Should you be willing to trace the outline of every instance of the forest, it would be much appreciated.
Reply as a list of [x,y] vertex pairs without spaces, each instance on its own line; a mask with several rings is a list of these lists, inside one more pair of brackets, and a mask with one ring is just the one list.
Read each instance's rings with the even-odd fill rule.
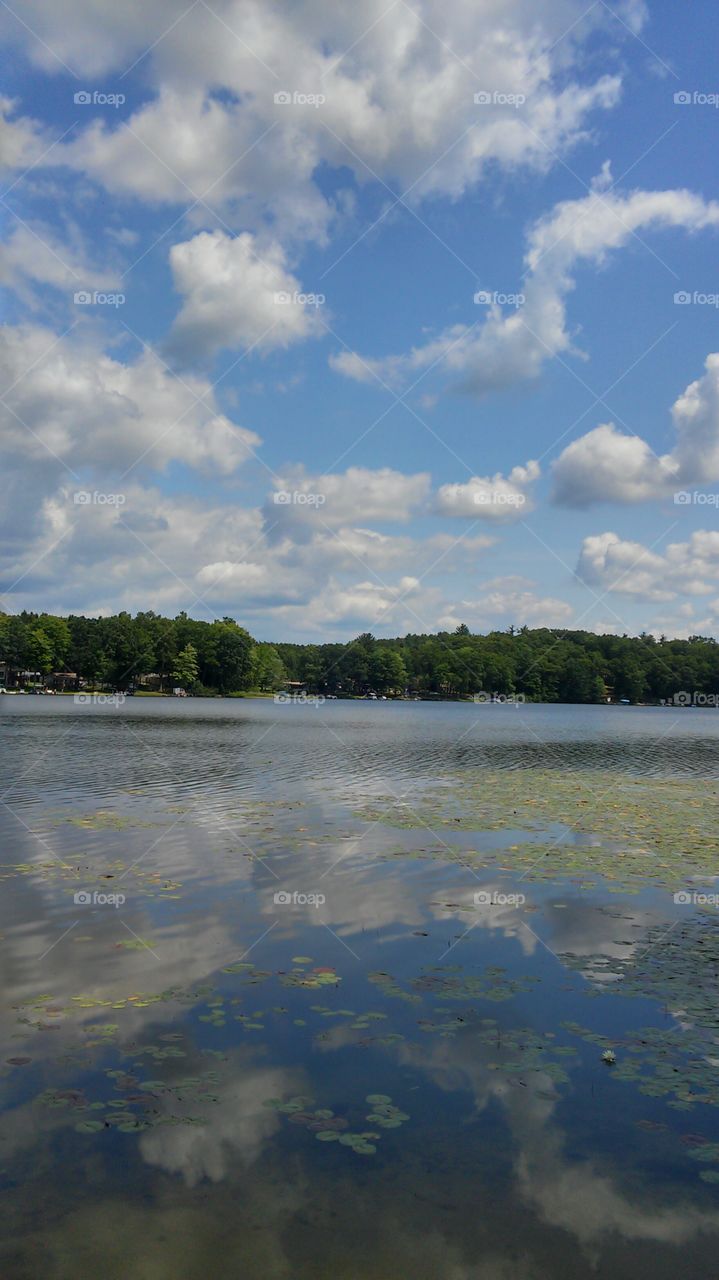
[[527,701],[579,703],[618,701],[657,703],[685,694],[701,700],[719,700],[719,647],[713,638],[670,639],[644,634],[637,637],[524,627],[473,635],[464,624],[453,631],[381,640],[366,632],[347,642],[312,644],[258,642],[231,617],[205,622],[182,613],[170,620],[151,611],[105,617],[59,616],[26,612],[16,615],[0,613],[0,684],[8,687],[98,688],[137,692],[153,690],[161,694],[179,687],[191,695],[226,695],[303,688],[308,693],[344,697],[379,696],[454,699],[486,694],[490,696],[520,695]]

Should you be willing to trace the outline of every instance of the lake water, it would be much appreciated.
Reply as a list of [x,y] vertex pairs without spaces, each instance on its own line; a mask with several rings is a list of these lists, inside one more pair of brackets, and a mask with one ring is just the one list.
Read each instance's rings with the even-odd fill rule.
[[719,883],[719,715],[664,709],[360,702],[276,705],[270,700],[127,700],[123,706],[76,706],[70,697],[0,697],[3,1001],[0,1275],[5,1279],[198,1280],[218,1275],[253,1280],[626,1280],[719,1275]]

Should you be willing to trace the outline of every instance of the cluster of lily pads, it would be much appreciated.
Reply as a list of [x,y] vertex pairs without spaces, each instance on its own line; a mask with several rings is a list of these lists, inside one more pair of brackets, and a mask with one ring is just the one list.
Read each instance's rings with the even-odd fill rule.
[[624,1035],[610,1038],[574,1022],[563,1023],[566,1030],[601,1049],[603,1057],[610,1052],[617,1064],[612,1071],[612,1079],[633,1084],[646,1096],[666,1098],[668,1106],[677,1111],[691,1111],[698,1104],[719,1106],[719,1036],[708,1039],[692,1034],[691,1028],[665,1029],[646,1027]]
[[[443,832],[430,854],[439,859],[447,855],[446,832],[453,830],[476,832],[507,831],[526,834],[527,840],[498,850],[461,850],[461,859],[477,865],[510,864],[530,873],[530,878],[556,876],[571,870],[615,880],[623,890],[631,889],[634,877],[660,885],[675,885],[679,876],[717,872],[716,830],[719,813],[719,786],[716,779],[673,779],[630,775],[606,769],[555,769],[525,768],[464,770],[462,774],[443,779],[441,785],[414,793],[410,806],[391,796],[373,800],[355,812],[363,820],[390,827]],[[592,844],[571,842],[567,832],[592,837]]]
[[[114,881],[126,891],[129,883],[133,900],[140,898],[159,898],[175,900],[180,898],[181,883],[166,875],[162,875],[149,868],[137,866],[118,860],[97,865],[80,855],[67,853],[65,861],[20,863],[4,866],[0,872],[0,882],[19,876],[67,885],[67,894],[73,894],[79,889],[89,890],[94,887],[104,892],[111,893]],[[81,938],[75,937],[72,944],[79,942]]]
[[79,1118],[74,1126],[77,1132],[88,1134],[109,1130],[125,1133],[138,1133],[157,1126],[204,1125],[207,1121],[201,1116],[161,1110],[154,1103],[164,1096],[175,1108],[189,1101],[202,1104],[217,1104],[221,1100],[215,1092],[218,1076],[213,1071],[171,1082],[156,1080],[139,1081],[136,1076],[117,1069],[108,1069],[104,1074],[114,1083],[116,1091],[126,1094],[117,1098],[89,1100],[84,1090],[71,1088],[63,1089],[47,1089],[36,1097],[35,1103],[53,1109],[62,1109]]
[[284,1102],[279,1098],[268,1098],[262,1105],[285,1115],[293,1125],[301,1126],[314,1133],[317,1140],[324,1143],[336,1142],[360,1155],[374,1155],[377,1150],[376,1143],[382,1138],[377,1128],[388,1130],[398,1128],[411,1117],[394,1105],[389,1095],[371,1094],[366,1096],[366,1102],[371,1108],[365,1119],[376,1128],[359,1131],[350,1131],[348,1119],[338,1116],[330,1109],[309,1110],[314,1100],[303,1096],[294,1097]]
[[411,1117],[393,1104],[390,1096],[382,1094],[371,1094],[366,1096],[366,1101],[373,1109],[366,1117],[368,1121],[386,1129],[398,1128]]

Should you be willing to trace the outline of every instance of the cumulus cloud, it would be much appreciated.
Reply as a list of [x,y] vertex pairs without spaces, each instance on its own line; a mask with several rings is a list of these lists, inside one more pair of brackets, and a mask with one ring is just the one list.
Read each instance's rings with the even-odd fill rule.
[[583,507],[602,501],[633,502],[664,497],[691,484],[704,484],[719,480],[719,352],[707,356],[704,375],[690,384],[673,405],[672,414],[677,440],[674,450],[658,457],[645,440],[621,432],[611,423],[602,425],[587,433],[567,447],[553,465],[554,481],[553,500],[561,505]]
[[537,377],[547,360],[572,350],[572,336],[567,323],[566,299],[574,288],[576,270],[583,262],[601,267],[609,252],[623,247],[639,231],[680,228],[693,232],[719,225],[719,202],[708,202],[686,190],[638,191],[625,195],[594,188],[585,198],[561,202],[530,229],[525,256],[527,271],[523,304],[506,309],[493,303],[480,325],[454,325],[407,354],[376,358],[346,352],[330,357],[331,366],[343,375],[362,381],[380,380],[393,386],[405,384],[412,376],[437,364],[459,390],[480,396]]
[[[58,60],[89,75],[120,70],[144,54],[146,75],[156,96],[130,113],[128,124],[93,121],[74,139],[56,148],[53,163],[65,161],[111,190],[154,202],[192,202],[199,197],[246,227],[269,209],[282,231],[323,238],[334,210],[313,179],[321,164],[347,168],[363,184],[370,173],[397,184],[411,202],[439,194],[458,197],[495,165],[546,172],[559,154],[585,136],[591,113],[614,106],[622,88],[619,74],[587,77],[584,49],[598,31],[611,32],[610,59],[618,25],[600,6],[588,10],[582,0],[545,0],[530,10],[519,0],[460,0],[448,7],[440,0],[419,0],[412,6],[370,0],[360,8],[342,5],[330,12],[308,0],[273,11],[258,0],[218,0],[212,9],[194,5],[181,16],[169,0],[119,16],[84,0],[74,0],[61,17],[49,0],[27,0],[27,32],[20,27],[12,33],[45,69],[57,70]],[[642,21],[635,3],[619,5],[627,25],[638,31]],[[307,103],[307,95],[322,96],[319,107]]]
[[526,465],[514,467],[507,478],[498,472],[494,477],[474,477],[466,483],[446,484],[440,487],[437,496],[437,510],[441,514],[504,522],[518,519],[533,509],[528,490],[540,476],[540,469],[537,461],[531,460]]
[[560,505],[585,507],[596,501],[610,501],[633,502],[651,498],[666,492],[670,484],[676,485],[676,468],[672,468],[670,458],[658,458],[644,440],[621,432],[611,422],[599,426],[568,446],[553,465],[554,485],[553,500]]
[[40,158],[45,148],[51,146],[51,141],[45,137],[44,127],[33,119],[15,114],[18,107],[17,101],[4,95],[0,95],[0,170],[15,170],[24,169]]
[[693,533],[689,541],[670,544],[663,555],[637,542],[623,539],[616,533],[610,531],[584,538],[577,567],[577,576],[588,585],[640,599],[662,602],[674,600],[681,596],[710,594],[719,578],[719,532],[701,530]]
[[46,285],[65,293],[67,303],[73,304],[74,293],[86,290],[106,291],[118,288],[119,274],[106,266],[96,266],[88,262],[78,236],[73,244],[60,241],[52,229],[44,225],[33,226],[25,224],[16,226],[0,247],[0,284],[15,290],[25,303],[34,310],[41,306],[46,310],[48,303]]
[[568,624],[575,612],[568,603],[558,598],[538,595],[533,589],[514,588],[512,582],[491,590],[491,584],[486,584],[475,597],[466,598],[457,602],[438,619],[442,629],[453,630],[463,621],[474,631],[484,631],[507,625],[527,625],[531,627],[560,627]]
[[[183,609],[202,617],[235,615],[261,634],[319,634],[330,624],[350,631],[380,625],[391,631],[433,629],[447,604],[435,583],[486,560],[495,542],[491,536],[457,537],[441,532],[428,537],[392,536],[367,528],[318,524],[308,533],[289,527],[276,539],[262,508],[167,494],[129,479],[102,488],[119,491],[119,501],[75,503],[75,485],[64,485],[41,500],[39,510],[26,511],[27,502],[2,508],[0,582],[7,589],[18,581],[12,596],[14,608],[31,607],[104,614],[147,607],[148,599],[159,612],[171,615]],[[44,479],[51,485],[52,469]]]
[[132,363],[124,363],[97,349],[95,344],[56,335],[44,327],[26,325],[0,328],[0,376],[7,387],[0,416],[5,452],[33,463],[51,458],[75,474],[85,467],[116,473],[142,462],[144,467],[163,468],[173,459],[197,468],[230,474],[245,461],[260,441],[255,433],[231,422],[217,407],[209,382],[200,378],[175,379],[156,356],[146,350]]
[[320,331],[315,312],[296,277],[288,272],[282,247],[274,242],[258,243],[253,235],[245,233],[233,238],[220,231],[200,233],[189,241],[173,245],[170,252],[170,262],[176,289],[184,298],[183,306],[174,324],[168,346],[170,353],[186,362],[209,357],[222,348],[256,348],[262,352],[286,347]]
[[372,521],[391,522],[406,522],[428,504],[431,476],[427,473],[406,474],[388,467],[383,468],[349,467],[346,472],[323,475],[308,475],[303,467],[283,468],[276,486],[265,507],[267,523],[273,527],[275,541],[289,532],[295,537],[306,536],[320,525],[336,527]]

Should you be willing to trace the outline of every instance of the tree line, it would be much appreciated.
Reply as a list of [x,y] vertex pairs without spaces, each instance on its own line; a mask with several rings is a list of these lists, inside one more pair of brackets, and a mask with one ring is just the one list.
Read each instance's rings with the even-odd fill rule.
[[452,632],[380,640],[367,632],[346,643],[306,644],[258,642],[231,617],[206,623],[182,613],[170,620],[151,611],[97,618],[30,613],[0,614],[0,663],[10,686],[46,682],[59,672],[71,672],[86,686],[128,690],[139,687],[151,673],[161,692],[179,686],[190,693],[226,695],[254,690],[267,692],[303,686],[309,693],[342,696],[376,695],[463,698],[482,692],[499,696],[520,695],[531,701],[585,703],[627,699],[632,702],[660,702],[681,692],[719,696],[719,647],[714,639],[697,636],[682,641],[644,635],[634,637],[526,627],[473,635],[464,624]]

